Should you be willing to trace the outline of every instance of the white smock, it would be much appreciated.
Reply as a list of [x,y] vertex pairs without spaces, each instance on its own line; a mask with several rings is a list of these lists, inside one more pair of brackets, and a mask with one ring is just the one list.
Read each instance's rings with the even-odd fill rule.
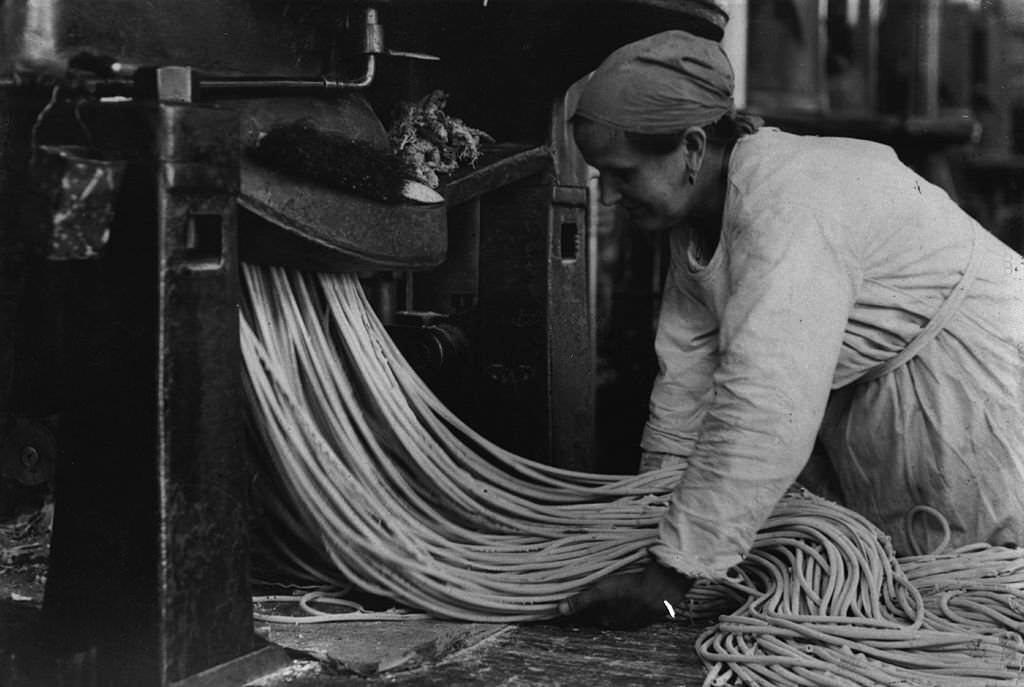
[[760,526],[805,466],[819,435],[837,475],[845,504],[869,518],[891,536],[898,553],[932,549],[944,538],[940,518],[918,506],[932,507],[948,522],[952,546],[979,541],[1024,544],[1024,259],[969,218],[945,193],[904,166],[889,147],[866,141],[793,135],[766,128],[737,142],[729,162],[727,195],[720,241],[710,261],[697,260],[685,230],[675,231],[656,338],[659,368],[641,448],[688,457],[687,465],[660,526],[660,542],[651,551],[664,564],[696,577],[721,578],[746,555]]

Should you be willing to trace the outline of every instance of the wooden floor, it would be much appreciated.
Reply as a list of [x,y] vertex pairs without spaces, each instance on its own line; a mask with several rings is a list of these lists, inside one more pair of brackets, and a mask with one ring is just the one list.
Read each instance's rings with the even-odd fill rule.
[[[276,647],[275,635],[284,642],[292,663],[268,676],[246,678],[246,687],[375,687],[389,685],[492,687],[597,687],[701,685],[704,671],[694,651],[694,641],[701,628],[685,623],[668,622],[637,631],[609,631],[563,624],[486,625],[425,621],[376,623],[337,623],[298,627],[272,626],[269,639]],[[53,687],[51,667],[38,663],[46,647],[24,645],[39,617],[38,599],[14,602],[9,598],[0,601],[0,687]],[[243,687],[239,681],[211,682],[208,687]],[[326,643],[332,647],[327,653],[317,650]]]
[[[390,622],[348,622],[308,625],[255,623],[253,632],[267,641],[283,668],[265,676],[203,682],[203,687],[368,687],[392,685],[492,687],[497,686],[619,687],[626,685],[700,685],[705,672],[694,651],[694,640],[703,628],[686,622],[669,621],[637,631],[611,631],[577,626],[567,622],[508,625],[450,622],[434,620],[410,620]],[[102,687],[64,679],[46,647],[32,638],[39,635],[46,563],[41,562],[20,566],[0,566],[0,687]]]
[[[426,687],[468,686],[578,687],[667,686],[700,685],[705,673],[694,651],[694,640],[702,628],[680,623],[665,623],[637,631],[610,631],[559,624],[539,624],[504,626],[466,648],[438,658],[420,662],[418,666],[367,676],[356,675],[328,667],[306,676],[287,671],[254,683],[254,687],[374,687],[386,685],[414,685]],[[361,630],[342,626],[333,629],[341,637]]]

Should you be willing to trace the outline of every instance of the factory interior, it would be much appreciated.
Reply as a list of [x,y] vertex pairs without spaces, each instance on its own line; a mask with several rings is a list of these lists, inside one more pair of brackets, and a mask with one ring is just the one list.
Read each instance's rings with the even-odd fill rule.
[[[632,231],[625,212],[600,202],[598,174],[582,158],[567,121],[589,73],[617,47],[675,28],[721,44],[733,65],[736,107],[788,132],[882,142],[1011,249],[1024,252],[1024,0],[185,0],[163,3],[114,0],[5,0],[0,12],[0,687],[227,687],[433,685],[883,684],[794,671],[774,681],[715,664],[703,650],[718,613],[716,591],[700,591],[688,615],[638,630],[600,629],[557,615],[557,602],[605,573],[643,561],[672,483],[638,475],[649,398],[658,367],[653,342],[670,250],[664,233]],[[1024,610],[1024,555],[1005,563],[1016,615]],[[538,550],[554,562],[528,568]]]

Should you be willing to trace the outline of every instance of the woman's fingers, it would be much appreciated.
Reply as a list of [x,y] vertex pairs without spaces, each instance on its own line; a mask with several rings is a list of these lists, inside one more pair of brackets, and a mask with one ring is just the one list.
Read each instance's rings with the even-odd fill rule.
[[558,609],[561,614],[575,616],[583,624],[606,628],[629,629],[643,626],[659,619],[649,612],[647,603],[638,584],[641,578],[638,574],[612,576],[602,580],[593,586],[570,598],[560,602]]
[[589,588],[559,603],[558,610],[561,615],[577,616],[582,623],[603,627],[628,628],[640,627],[670,617],[673,607],[681,603],[693,583],[692,579],[651,561],[642,573],[619,574],[604,578]]
[[558,605],[558,612],[562,615],[574,615],[581,608],[583,603],[579,598],[582,595],[578,595],[562,601]]
[[559,603],[558,610],[561,615],[576,615],[596,604],[605,602],[614,595],[607,591],[609,578],[588,588],[582,592]]

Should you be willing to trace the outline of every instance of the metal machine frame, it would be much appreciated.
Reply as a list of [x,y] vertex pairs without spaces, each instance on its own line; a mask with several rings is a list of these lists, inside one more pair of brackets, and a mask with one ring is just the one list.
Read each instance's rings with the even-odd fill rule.
[[[467,408],[488,408],[471,419],[484,433],[517,452],[568,467],[588,469],[594,422],[592,318],[588,280],[586,171],[572,153],[564,127],[565,90],[611,48],[669,25],[721,34],[725,14],[710,0],[604,0],[597,2],[532,3],[404,2],[397,0],[362,3],[188,0],[169,9],[159,2],[123,19],[119,0],[19,0],[2,6],[7,93],[30,93],[39,105],[55,82],[86,101],[54,110],[56,140],[83,125],[96,149],[127,164],[108,240],[98,257],[35,263],[44,273],[59,339],[43,387],[58,418],[57,517],[44,605],[44,636],[73,684],[190,686],[236,684],[281,662],[282,654],[253,636],[247,542],[250,467],[244,454],[237,325],[239,251],[239,113],[232,99],[360,92],[384,102],[442,86],[462,94],[467,119],[512,145],[498,144],[478,165],[446,181],[447,260],[433,270],[412,272],[401,260],[362,266],[385,278],[376,300],[383,318],[396,326],[419,319],[414,337],[438,335],[432,312],[463,328],[471,348],[462,399]],[[457,67],[439,74],[385,47],[378,7],[406,20],[395,24],[394,43],[418,52],[436,52]],[[25,163],[24,149],[7,159],[1,194],[18,200],[26,188],[16,166]],[[6,215],[0,233],[30,236],[49,230],[39,221]],[[14,114],[14,95],[0,106],[7,127],[26,124]],[[594,42],[565,43],[566,26],[592,33]],[[519,37],[506,53],[492,50],[503,31]],[[518,91],[513,102],[490,97],[501,87]],[[131,103],[97,102],[101,95],[128,95]],[[109,26],[132,26],[126,35],[111,35]],[[394,79],[379,84],[384,62]],[[361,269],[349,259],[341,269]]]

